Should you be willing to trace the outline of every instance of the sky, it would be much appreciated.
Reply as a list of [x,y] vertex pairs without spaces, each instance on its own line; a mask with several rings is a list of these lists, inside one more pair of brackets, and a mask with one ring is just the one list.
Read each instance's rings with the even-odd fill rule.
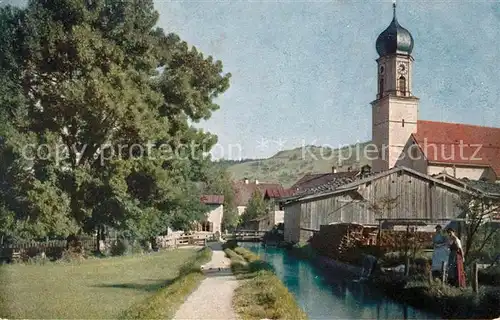
[[[160,15],[159,26],[170,32],[174,32],[204,53],[222,61],[225,72],[232,73],[231,86],[217,101],[221,108],[207,121],[198,125],[219,136],[219,144],[213,152],[214,156],[234,159],[269,157],[281,150],[310,145],[338,146],[371,140],[371,101],[375,100],[377,72],[375,42],[377,37],[392,21],[392,1],[176,1],[154,0]],[[412,1],[397,1],[397,16],[400,24],[411,32],[415,40],[414,56],[413,94],[420,98],[419,119],[500,127],[500,1],[464,1]]]
[[[158,26],[169,32],[173,32],[204,53],[222,61],[226,72],[232,73],[231,86],[217,101],[221,108],[208,120],[196,125],[219,136],[219,141],[212,153],[216,158],[224,157],[233,159],[269,157],[281,150],[311,145],[338,147],[371,139],[371,101],[375,100],[377,72],[375,42],[378,35],[387,27],[392,19],[392,0],[272,1],[187,1],[153,0],[160,15]],[[412,94],[420,98],[419,115],[420,119],[500,127],[500,0],[397,0],[397,14],[400,24],[411,32],[415,40]],[[3,4],[21,4],[22,0],[3,0]]]

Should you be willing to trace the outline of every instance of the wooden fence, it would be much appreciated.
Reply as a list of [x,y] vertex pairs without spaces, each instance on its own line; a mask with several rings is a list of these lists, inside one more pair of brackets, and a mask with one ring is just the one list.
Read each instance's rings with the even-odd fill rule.
[[205,246],[208,241],[212,241],[217,240],[213,233],[196,233],[191,235],[169,236],[160,236],[156,238],[156,243],[160,249],[165,248],[174,248],[186,246]]
[[[45,241],[24,241],[13,243],[8,243],[0,244],[0,261],[5,260],[9,261],[13,259],[21,258],[24,259],[28,257],[34,257],[42,254],[50,258],[57,259],[61,257],[67,246],[67,240],[47,240]],[[87,251],[95,251],[97,248],[97,239],[81,239],[80,241],[83,248]]]
[[[42,254],[50,258],[57,259],[61,258],[63,253],[67,246],[67,240],[49,240],[45,241],[26,241],[11,243],[0,244],[0,261],[6,260],[9,261],[20,258],[24,259],[28,257],[34,257]],[[213,233],[194,233],[196,234],[186,235],[160,236],[155,238],[159,249],[183,247],[184,246],[205,246],[209,240],[216,240]],[[117,239],[108,239],[98,242],[97,239],[88,238],[80,239],[81,245],[85,251],[97,251],[99,245],[101,250],[105,250],[116,244]]]

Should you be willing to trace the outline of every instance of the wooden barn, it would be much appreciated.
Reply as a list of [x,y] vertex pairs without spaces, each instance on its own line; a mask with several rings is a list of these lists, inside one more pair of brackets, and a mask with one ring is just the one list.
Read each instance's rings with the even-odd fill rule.
[[285,241],[295,243],[307,241],[312,235],[314,230],[319,230],[321,225],[336,223],[357,223],[365,225],[379,225],[377,218],[398,219],[436,219],[437,223],[442,223],[443,220],[456,218],[460,213],[457,206],[461,194],[466,191],[463,187],[440,180],[405,167],[395,167],[395,168],[357,180],[330,191],[311,195],[299,196],[288,200],[284,206]]

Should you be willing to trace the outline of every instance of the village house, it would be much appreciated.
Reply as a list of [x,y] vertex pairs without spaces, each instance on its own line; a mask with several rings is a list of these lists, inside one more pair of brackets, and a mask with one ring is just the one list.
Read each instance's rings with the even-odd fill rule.
[[414,59],[411,55],[414,47],[414,40],[410,32],[399,24],[396,18],[396,8],[394,5],[394,14],[392,22],[379,36],[376,41],[376,47],[379,57],[376,61],[378,66],[377,81],[378,87],[376,98],[372,103],[372,142],[375,155],[372,162],[373,171],[380,172],[398,166],[404,166],[429,175],[445,172],[457,178],[468,178],[472,180],[486,179],[490,181],[500,181],[500,128],[422,120],[418,119],[419,98],[413,95],[412,87],[413,79]]
[[242,181],[237,181],[233,182],[233,186],[235,194],[235,202],[237,206],[238,214],[241,215],[244,213],[248,203],[254,193],[258,191],[265,201],[267,201],[269,206],[269,211],[268,216],[255,219],[247,228],[258,230],[269,230],[276,224],[284,222],[284,212],[282,208],[280,209],[281,204],[280,199],[290,194],[290,191],[284,189],[282,185],[271,183],[261,183],[257,180],[250,182],[247,178]]
[[202,232],[215,233],[217,232],[222,233],[221,227],[222,223],[224,207],[223,205],[224,201],[224,195],[203,195],[200,200],[203,203],[208,207],[208,212],[207,212],[205,220],[195,223],[194,230],[192,231]]

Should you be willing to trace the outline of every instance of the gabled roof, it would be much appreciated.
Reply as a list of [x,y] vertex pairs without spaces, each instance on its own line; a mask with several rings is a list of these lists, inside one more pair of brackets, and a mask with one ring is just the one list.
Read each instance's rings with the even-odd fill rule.
[[246,183],[243,181],[235,181],[231,184],[233,185],[233,189],[235,193],[235,204],[238,206],[246,206],[251,198],[255,191],[259,191],[262,196],[264,196],[267,190],[271,190],[268,192],[283,192],[284,189],[282,185],[273,183],[260,183],[256,184],[255,182],[250,182]]
[[432,175],[433,178],[441,180],[449,183],[454,184],[461,187],[466,188],[468,187],[467,180],[457,178],[452,176],[445,172],[435,175]]
[[495,173],[497,177],[500,177],[500,128],[487,127],[472,125],[419,120],[417,123],[417,133],[413,134],[413,139],[417,142],[429,163],[462,165],[491,167]]
[[274,188],[269,188],[271,189],[266,189],[265,192],[264,197],[266,197],[270,199],[277,199],[290,196],[294,193],[292,189],[286,189],[280,188],[282,189]]
[[471,187],[493,196],[497,196],[500,197],[500,183],[491,182],[479,180],[470,180],[466,181],[467,185]]
[[224,202],[224,196],[222,195],[202,195],[200,199],[201,202],[205,204],[223,204]]
[[381,178],[394,173],[398,172],[403,171],[408,173],[433,182],[442,186],[456,190],[460,192],[464,192],[471,193],[471,191],[467,191],[462,187],[454,185],[421,173],[415,170],[405,167],[399,166],[385,171],[373,174],[365,178],[359,179],[347,184],[341,186],[331,191],[326,192],[322,192],[315,194],[302,196],[291,200],[291,202],[316,199],[317,198],[333,195],[345,192],[349,192],[355,190],[360,186],[364,184]]
[[323,191],[331,190],[348,183],[353,181],[359,176],[360,172],[359,170],[352,170],[354,171],[338,172],[334,173],[314,174],[310,174],[305,176],[296,183],[289,189],[293,190],[294,195],[298,195],[311,194]]
[[307,173],[300,179],[291,186],[290,189],[294,190],[300,188],[301,185],[303,185],[308,182],[316,179],[329,174],[331,173]]

